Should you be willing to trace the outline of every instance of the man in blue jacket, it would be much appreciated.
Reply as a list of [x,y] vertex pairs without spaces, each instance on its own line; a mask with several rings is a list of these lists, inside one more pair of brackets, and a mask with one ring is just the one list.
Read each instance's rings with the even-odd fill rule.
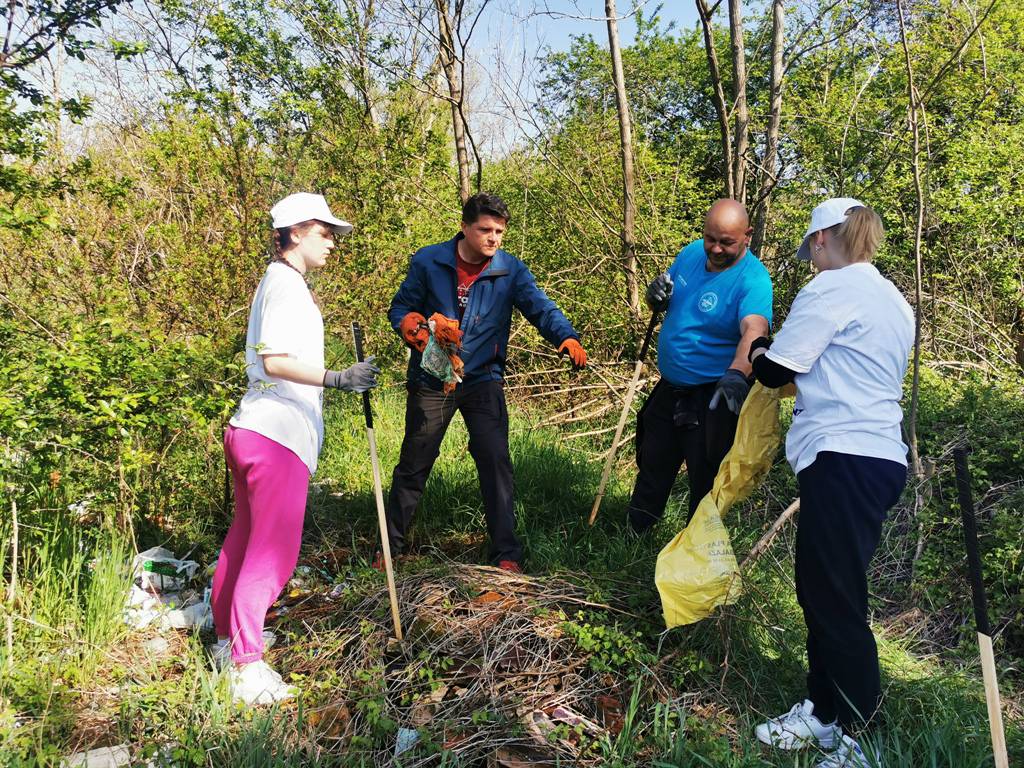
[[[495,195],[482,193],[469,198],[463,207],[461,232],[451,240],[422,248],[413,255],[408,273],[391,303],[388,320],[412,350],[408,368],[405,433],[398,464],[394,469],[387,510],[391,547],[401,553],[407,546],[407,530],[454,412],[460,411],[469,433],[469,450],[478,468],[490,542],[489,559],[503,569],[521,572],[522,546],[515,534],[512,469],[508,440],[508,416],[503,387],[503,376],[513,307],[517,309],[578,369],[586,365],[586,354],[571,323],[537,285],[534,277],[521,260],[499,248],[510,216],[505,202]],[[429,339],[424,320],[436,312],[458,322],[462,332],[460,356],[464,365],[463,379],[451,394],[444,394],[441,381],[421,368],[421,355]]]

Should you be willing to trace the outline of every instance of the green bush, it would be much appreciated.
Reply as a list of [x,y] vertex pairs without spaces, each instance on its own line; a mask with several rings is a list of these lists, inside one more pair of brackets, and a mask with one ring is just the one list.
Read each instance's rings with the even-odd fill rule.
[[33,524],[52,518],[54,509],[70,509],[69,519],[93,531],[112,524],[128,531],[137,525],[143,538],[190,540],[203,534],[220,502],[222,467],[219,445],[222,424],[238,399],[242,378],[236,361],[206,338],[174,339],[130,320],[122,307],[105,305],[86,318],[49,317],[45,334],[27,335],[13,317],[0,315],[0,342],[5,350],[0,375],[7,385],[0,395],[0,431],[4,436],[0,458],[0,475],[29,532]]

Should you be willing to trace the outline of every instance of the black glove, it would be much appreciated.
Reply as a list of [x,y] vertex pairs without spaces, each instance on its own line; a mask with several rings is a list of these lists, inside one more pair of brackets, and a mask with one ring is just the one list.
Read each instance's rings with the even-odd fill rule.
[[376,376],[381,373],[380,369],[373,364],[375,357],[371,356],[342,371],[326,370],[323,383],[325,387],[334,388],[352,392],[361,393],[378,386]]
[[752,361],[753,354],[756,349],[763,348],[766,350],[770,349],[772,341],[768,337],[763,336],[754,340],[751,344],[748,353],[748,362]]
[[648,305],[653,312],[662,312],[668,309],[669,303],[673,290],[673,283],[669,274],[665,272],[656,277],[649,285],[646,292],[646,300]]
[[730,411],[738,416],[741,410],[744,401],[750,389],[750,385],[745,375],[736,369],[730,367],[718,381],[712,398],[709,404],[709,409],[715,409],[722,399]]

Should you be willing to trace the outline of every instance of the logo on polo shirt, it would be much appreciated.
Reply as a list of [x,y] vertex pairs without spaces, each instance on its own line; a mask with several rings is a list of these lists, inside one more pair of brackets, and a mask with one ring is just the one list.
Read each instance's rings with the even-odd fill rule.
[[719,299],[717,294],[709,290],[700,296],[698,306],[701,312],[709,312],[715,309],[718,303]]

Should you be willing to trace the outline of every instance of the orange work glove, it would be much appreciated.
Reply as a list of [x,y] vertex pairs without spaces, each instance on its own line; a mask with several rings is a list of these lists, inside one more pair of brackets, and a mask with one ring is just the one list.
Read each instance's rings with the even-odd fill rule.
[[446,317],[440,313],[434,313],[429,320],[435,323],[434,330],[434,334],[435,340],[441,345],[459,346],[463,333],[459,328],[459,324],[457,320],[451,319]]
[[558,350],[560,355],[567,354],[575,370],[580,370],[586,366],[587,358],[587,354],[579,341],[573,338],[568,338],[562,342]]
[[452,354],[448,357],[457,381],[443,382],[443,393],[447,395],[455,391],[458,381],[461,381],[464,375],[464,366],[463,362],[457,354]]
[[410,347],[422,353],[426,347],[429,337],[428,329],[425,327],[426,321],[422,314],[415,312],[410,312],[404,316],[400,322],[399,331],[402,338]]

